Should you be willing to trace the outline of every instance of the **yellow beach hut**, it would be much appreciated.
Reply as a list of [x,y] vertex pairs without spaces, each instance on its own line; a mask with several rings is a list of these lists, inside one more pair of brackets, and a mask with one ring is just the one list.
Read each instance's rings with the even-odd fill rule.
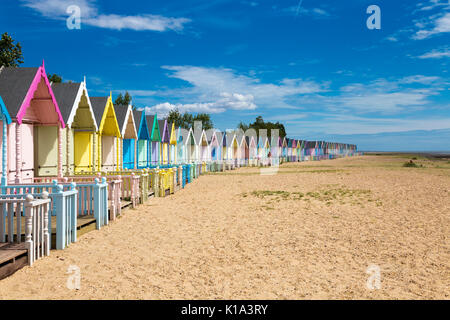
[[96,167],[97,171],[106,171],[121,170],[120,165],[120,144],[121,134],[114,108],[112,100],[112,96],[111,93],[109,97],[91,97],[91,103],[94,111],[95,117],[99,122],[97,134],[97,155],[96,159],[97,165]]
[[52,88],[63,118],[67,126],[63,131],[63,169],[65,175],[71,175],[75,172],[90,172],[94,170],[95,148],[94,141],[94,137],[98,129],[93,110],[86,87],[85,79],[82,83],[53,83]]

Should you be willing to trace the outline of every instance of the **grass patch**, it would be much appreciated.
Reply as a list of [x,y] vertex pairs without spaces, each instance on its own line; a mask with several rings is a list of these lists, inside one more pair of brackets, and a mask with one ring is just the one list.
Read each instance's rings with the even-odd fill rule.
[[418,164],[416,163],[412,160],[408,161],[410,162],[405,162],[403,165],[403,167],[421,168],[424,166],[422,164]]
[[364,203],[373,203],[377,206],[382,206],[381,200],[373,198],[371,190],[357,189],[350,189],[343,187],[336,187],[334,184],[322,189],[305,193],[299,192],[291,192],[279,190],[259,190],[250,192],[250,194],[245,193],[241,194],[244,198],[250,195],[257,198],[266,200],[268,204],[272,205],[274,201],[276,202],[289,200],[290,201],[303,201],[308,202],[312,200],[323,202],[325,205],[330,206],[335,203],[344,204],[348,204],[360,206],[364,206]]

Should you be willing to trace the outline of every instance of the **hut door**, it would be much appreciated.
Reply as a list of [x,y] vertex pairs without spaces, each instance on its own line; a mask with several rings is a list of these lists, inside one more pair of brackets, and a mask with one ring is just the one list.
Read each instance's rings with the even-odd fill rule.
[[141,167],[146,167],[147,165],[148,146],[148,141],[146,140],[138,140],[138,166]]
[[91,161],[92,157],[91,152],[91,146],[92,134],[88,132],[75,132],[74,141],[74,147],[75,151],[74,152],[75,172],[91,171]]
[[111,170],[115,169],[114,168],[114,154],[115,150],[114,146],[115,146],[114,142],[115,138],[114,136],[102,136],[102,169]]
[[[57,176],[58,172],[58,128],[55,126],[36,126],[34,132],[35,150],[34,150],[36,157],[35,159],[37,163],[36,172],[37,176]],[[29,160],[31,157],[25,155],[29,151],[27,146],[24,151],[24,168],[26,170],[33,169],[33,164]],[[22,129],[23,136],[26,140],[26,135],[29,135],[31,131],[26,132]]]
[[123,142],[123,164],[124,168],[130,169],[134,169],[134,140],[132,139],[124,139]]

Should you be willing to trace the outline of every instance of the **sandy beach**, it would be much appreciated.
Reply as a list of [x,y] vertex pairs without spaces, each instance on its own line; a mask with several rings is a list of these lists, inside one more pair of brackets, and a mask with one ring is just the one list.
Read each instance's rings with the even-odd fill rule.
[[[50,256],[36,262],[33,267],[26,267],[0,282],[0,299],[381,299],[450,299],[450,261],[448,237],[450,233],[450,164],[448,160],[433,161],[419,158],[416,162],[424,168],[405,168],[401,165],[410,159],[405,156],[386,156],[367,156],[334,160],[283,164],[276,175],[260,175],[259,168],[244,168],[223,173],[213,173],[202,176],[184,189],[169,197],[153,199],[135,209],[125,210],[121,218],[101,230],[85,234],[63,251],[52,251]],[[79,267],[81,274],[81,288],[73,291],[67,288],[68,268],[72,265]],[[366,269],[371,265],[380,266],[381,288],[369,290],[366,284],[370,275]]]

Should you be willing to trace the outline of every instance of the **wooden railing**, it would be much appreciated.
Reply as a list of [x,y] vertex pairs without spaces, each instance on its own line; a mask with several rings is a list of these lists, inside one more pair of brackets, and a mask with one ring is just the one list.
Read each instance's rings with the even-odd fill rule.
[[[29,194],[24,198],[0,199],[0,242],[18,243],[22,243],[22,233],[24,237],[25,246],[28,251],[28,261],[30,266],[41,257],[49,255],[51,245],[50,241],[49,224],[49,215],[51,200],[48,193],[44,192],[41,199],[34,199],[33,195]],[[24,210],[25,212],[25,223],[23,228],[21,218]],[[4,222],[6,222],[8,228],[5,228]]]

